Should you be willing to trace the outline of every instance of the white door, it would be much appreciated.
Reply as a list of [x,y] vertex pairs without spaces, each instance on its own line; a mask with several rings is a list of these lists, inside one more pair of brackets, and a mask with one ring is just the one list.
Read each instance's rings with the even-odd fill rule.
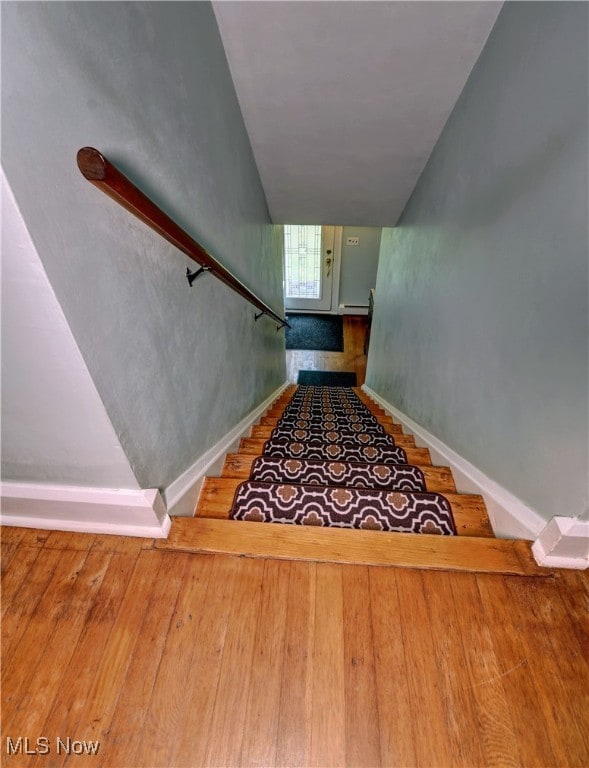
[[289,310],[328,311],[332,309],[332,293],[334,266],[334,249],[335,227],[315,225],[284,225],[284,286],[285,308]]

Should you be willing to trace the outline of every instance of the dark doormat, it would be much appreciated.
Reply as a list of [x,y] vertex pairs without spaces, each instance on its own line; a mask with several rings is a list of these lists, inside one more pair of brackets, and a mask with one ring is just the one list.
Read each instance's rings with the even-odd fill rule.
[[322,371],[300,370],[298,376],[297,383],[302,385],[325,386],[331,386],[352,387],[356,386],[356,372],[340,372]]
[[287,320],[291,327],[286,327],[286,349],[297,350],[314,350],[343,352],[343,319],[341,315],[287,314]]

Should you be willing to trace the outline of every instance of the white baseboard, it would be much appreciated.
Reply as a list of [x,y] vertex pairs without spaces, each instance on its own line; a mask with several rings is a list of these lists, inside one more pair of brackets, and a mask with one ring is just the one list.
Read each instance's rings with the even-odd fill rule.
[[566,517],[554,517],[546,526],[532,546],[532,551],[538,564],[542,566],[583,570],[589,568],[589,521]]
[[350,305],[340,304],[338,308],[338,314],[343,315],[349,315],[364,316],[368,315],[369,311],[368,305]]
[[477,493],[483,496],[494,532],[497,537],[534,540],[546,526],[546,520],[535,510],[486,475],[467,460],[364,384],[362,389],[373,399],[394,416],[416,439],[416,444],[429,448],[433,464],[451,466],[458,492]]
[[327,309],[328,310],[305,309],[294,309],[290,308],[285,310],[286,314],[305,315],[313,315],[330,316],[334,316],[340,314],[337,310]]
[[172,525],[158,489],[134,490],[3,482],[0,486],[1,511],[0,524],[10,526],[91,533],[154,538],[166,538]]
[[165,489],[164,496],[169,514],[176,516],[193,516],[202,482],[206,475],[215,475],[220,474],[225,455],[236,450],[240,439],[245,436],[249,429],[280,395],[289,384],[286,382],[240,422],[229,432]]

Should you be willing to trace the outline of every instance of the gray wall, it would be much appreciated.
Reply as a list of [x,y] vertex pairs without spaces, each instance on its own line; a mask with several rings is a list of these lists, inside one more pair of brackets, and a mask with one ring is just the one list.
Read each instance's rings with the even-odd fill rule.
[[553,515],[578,515],[587,507],[588,427],[588,240],[587,231],[588,103],[588,6],[583,3],[542,3],[507,3],[426,167],[397,227],[383,232],[367,380],[368,385],[549,520]]
[[[254,324],[254,308],[208,275],[189,290],[184,274],[188,260],[83,179],[74,163],[78,148],[89,144],[100,149],[272,307],[282,309],[281,228],[272,226],[210,4],[204,3],[2,3],[2,163],[50,281],[112,423],[141,487],[165,487],[285,380],[284,337],[266,317]],[[12,391],[18,391],[24,370],[9,371]],[[28,479],[36,480],[34,466]]]
[[[344,226],[342,234],[342,243],[339,304],[368,306],[369,290],[375,286],[378,265],[381,235],[381,228]],[[352,246],[346,245],[347,237],[359,236],[360,241],[358,246]]]

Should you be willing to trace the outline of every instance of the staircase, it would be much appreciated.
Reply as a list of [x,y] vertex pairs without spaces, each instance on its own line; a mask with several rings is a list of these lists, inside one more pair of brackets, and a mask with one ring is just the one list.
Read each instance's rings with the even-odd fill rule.
[[251,437],[242,439],[238,453],[227,455],[221,477],[205,477],[194,518],[175,518],[169,538],[156,543],[162,549],[345,563],[529,575],[550,575],[536,565],[528,541],[495,539],[482,496],[457,493],[450,468],[432,466],[428,449],[416,446],[413,436],[403,434],[403,429],[359,388],[288,387],[251,431]]

